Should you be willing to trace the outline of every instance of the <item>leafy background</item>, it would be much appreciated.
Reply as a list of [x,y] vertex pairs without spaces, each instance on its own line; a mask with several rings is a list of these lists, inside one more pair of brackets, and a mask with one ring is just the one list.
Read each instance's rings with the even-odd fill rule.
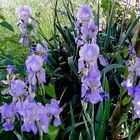
[[[139,128],[139,122],[132,117],[133,113],[129,106],[131,102],[130,98],[125,90],[121,87],[121,83],[128,75],[128,71],[125,65],[125,63],[128,58],[128,42],[133,42],[134,45],[137,34],[135,34],[139,19],[136,14],[134,9],[123,6],[118,1],[115,3],[110,0],[102,0],[97,3],[97,1],[83,0],[59,0],[59,2],[48,0],[24,0],[10,0],[10,2],[5,0],[1,0],[0,10],[0,80],[6,77],[6,73],[5,69],[7,64],[15,64],[21,77],[24,76],[25,72],[24,64],[25,60],[28,55],[28,49],[19,45],[19,30],[15,24],[18,16],[16,10],[19,5],[29,5],[33,12],[33,17],[39,22],[39,26],[36,29],[36,33],[38,40],[44,39],[49,41],[49,50],[50,48],[49,61],[45,67],[47,75],[47,83],[45,88],[46,92],[45,98],[46,100],[52,97],[59,99],[62,97],[60,106],[63,106],[64,110],[62,114],[62,127],[56,127],[50,126],[48,134],[44,135],[44,139],[48,139],[52,140],[56,138],[61,139],[68,139],[72,140],[76,139],[80,140],[85,139],[94,139],[101,140],[107,137],[110,139],[117,139],[121,137],[122,139],[134,137],[136,133],[133,129]],[[81,3],[85,3],[92,7],[95,17],[96,23],[100,30],[97,38],[97,42],[100,47],[101,54],[108,58],[110,64],[106,67],[99,66],[102,76],[102,84],[105,91],[110,95],[110,99],[96,105],[89,105],[86,111],[85,111],[80,102],[80,85],[79,76],[77,72],[77,62],[78,56],[75,41],[74,41],[76,34],[74,27],[76,11]],[[4,132],[1,128],[0,131],[1,139],[8,139],[8,137],[15,138],[15,133],[19,133],[19,129],[15,132]],[[24,134],[25,139],[40,139],[32,134]],[[5,91],[4,87],[1,86],[0,104],[1,102],[7,99],[2,95]],[[40,92],[37,99],[43,101],[40,97]],[[57,3],[57,9],[55,8]]]

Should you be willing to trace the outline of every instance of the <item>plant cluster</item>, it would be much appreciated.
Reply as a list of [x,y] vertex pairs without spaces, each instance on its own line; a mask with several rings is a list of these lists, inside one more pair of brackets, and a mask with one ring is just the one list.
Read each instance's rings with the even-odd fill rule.
[[[48,39],[45,32],[41,28],[38,18],[33,18],[31,9],[27,6],[20,6],[18,9],[18,19],[16,23],[20,30],[19,43],[20,48],[19,51],[21,58],[7,55],[2,52],[0,54],[4,60],[2,70],[0,74],[0,85],[1,89],[0,100],[1,127],[0,136],[3,139],[7,139],[6,133],[12,138],[25,139],[48,139],[52,140],[57,139],[81,140],[88,139],[86,140],[97,139],[97,140],[110,139],[114,140],[121,139],[135,139],[139,137],[139,133],[140,126],[139,122],[140,114],[140,84],[139,80],[140,74],[140,59],[138,53],[132,38],[134,37],[133,30],[136,25],[139,21],[139,17],[131,18],[129,22],[125,16],[128,9],[123,7],[117,2],[109,0],[107,5],[105,0],[95,3],[96,7],[93,13],[92,8],[85,4],[81,4],[75,15],[75,10],[71,1],[63,2],[64,10],[58,7],[58,1],[56,0],[54,7],[54,27],[52,37]],[[105,15],[106,23],[107,27],[101,30],[100,15]],[[2,21],[7,23],[5,27],[12,31],[12,26],[5,21]],[[63,16],[67,19],[66,23],[62,23],[61,18]],[[121,15],[121,17],[115,13],[115,8]],[[100,14],[101,6],[104,13]],[[139,46],[139,39],[135,43]]]

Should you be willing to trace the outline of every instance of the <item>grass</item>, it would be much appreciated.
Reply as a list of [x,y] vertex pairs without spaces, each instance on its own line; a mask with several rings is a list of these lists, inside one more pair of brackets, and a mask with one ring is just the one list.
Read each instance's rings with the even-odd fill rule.
[[[13,25],[15,30],[16,30],[16,28],[15,23],[18,17],[17,12],[17,8],[21,5],[27,5],[31,7],[33,14],[34,18],[37,13],[40,17],[40,18],[44,32],[45,32],[49,34],[51,32],[53,19],[53,9],[55,2],[55,0],[41,0],[41,3],[40,0],[10,0],[10,3],[9,0],[1,0],[0,10],[0,14],[1,12],[7,20],[8,21]],[[88,0],[75,0],[77,1],[72,0],[72,2],[75,7],[81,4],[82,3],[89,3]],[[59,9],[63,9],[62,1],[64,0],[59,0],[58,4],[60,4],[57,6],[61,8]]]
[[[19,29],[16,25],[16,21],[18,17],[17,8],[21,5],[27,5],[31,7],[33,16],[34,17],[38,20],[40,21],[40,26],[43,31],[44,32],[46,37],[49,38],[52,36],[53,30],[54,11],[55,0],[41,0],[41,3],[40,0],[4,0],[0,0],[0,15],[3,15],[8,23],[10,23],[13,27],[15,32],[14,33],[0,26],[0,48],[4,49],[2,50],[7,50],[8,52],[16,47],[16,42],[17,44],[19,39],[18,37],[20,33]],[[72,3],[74,7],[74,9],[77,9],[80,4],[85,3],[94,3],[87,0],[72,0]],[[64,8],[63,4],[63,0],[59,0],[58,3],[58,5],[59,9],[63,10]],[[63,16],[61,16],[61,22],[66,22],[67,18]],[[10,37],[10,42],[9,40]]]

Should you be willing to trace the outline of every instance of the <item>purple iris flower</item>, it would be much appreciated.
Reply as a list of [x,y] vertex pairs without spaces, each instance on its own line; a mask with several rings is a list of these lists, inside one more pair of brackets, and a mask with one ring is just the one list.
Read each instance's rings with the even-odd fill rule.
[[99,48],[97,44],[84,44],[86,45],[82,46],[79,52],[80,58],[81,58],[86,61],[88,62],[92,62],[95,63],[99,54]]
[[33,54],[32,55],[28,57],[26,61],[26,65],[28,73],[28,81],[30,85],[36,86],[37,81],[37,79],[39,83],[42,84],[46,82],[46,76],[44,68],[42,67],[43,65],[43,61],[41,57],[37,55]]
[[3,123],[4,130],[7,131],[11,131],[15,128],[14,127],[12,120],[8,118],[6,121],[6,122]]
[[47,54],[48,52],[48,43],[46,41],[42,41],[42,42],[37,44],[36,51],[41,54]]
[[45,64],[48,60],[48,54],[44,54],[43,53],[42,58]]
[[62,108],[59,107],[59,101],[58,101],[54,99],[52,99],[51,102],[51,104],[47,104],[46,107],[46,109],[49,115],[53,115],[55,117],[54,121],[54,125],[57,126],[61,124],[61,121],[59,115],[62,111]]
[[84,43],[83,39],[79,36],[80,37],[76,37],[75,39],[75,43],[76,43],[78,47],[83,45]]
[[45,70],[42,68],[38,73],[37,71],[37,76],[39,84],[40,83],[46,83],[46,77]]
[[[21,41],[22,38],[25,38],[26,34],[26,25],[22,23],[23,24],[19,24],[21,35],[22,35],[20,40],[19,42],[22,42],[23,45],[23,41]],[[24,34],[24,37],[23,36]]]
[[30,42],[28,38],[21,38],[19,42],[24,46],[29,46]]
[[28,19],[31,15],[31,11],[30,7],[26,6],[20,6],[18,9],[19,18],[21,18],[23,20],[25,20],[23,21],[27,23],[28,21]]
[[135,113],[134,117],[136,118],[140,118],[140,108],[139,110],[140,106],[136,107],[136,104],[133,105],[135,105],[134,109]]
[[[80,47],[79,55],[80,57],[78,61],[78,73],[80,73],[82,77],[81,78],[81,84],[82,82],[81,89],[81,96],[84,101],[85,102],[89,102],[95,104],[103,100],[103,98],[107,99],[108,98],[106,94],[103,95],[104,92],[102,88],[100,80],[101,76],[100,72],[98,68],[97,62],[97,58],[99,58],[99,48],[97,44],[96,43],[96,37],[98,32],[98,28],[92,18],[92,10],[86,5],[81,5],[81,6],[77,14],[77,20],[75,26],[78,31],[78,35],[75,41],[78,47]],[[106,59],[102,56],[100,57],[101,63],[102,65],[106,66],[108,63],[107,59]]]
[[89,102],[93,104],[95,104],[102,101],[104,99],[102,97],[97,90],[91,90],[93,91],[87,90],[85,96],[84,95],[83,99],[85,102]]
[[18,97],[23,95],[26,94],[26,86],[24,82],[21,80],[19,79],[11,82],[11,87],[10,94],[15,97]]
[[10,131],[14,129],[14,125],[13,124],[14,120],[17,110],[15,104],[15,102],[11,103],[9,106],[7,103],[3,104],[4,105],[0,107],[1,118],[1,122],[3,123],[4,130],[6,131]]
[[89,37],[96,38],[96,36],[98,32],[98,27],[96,26],[94,21],[92,19],[90,22],[85,24],[81,27],[81,32],[83,36],[84,34],[85,38],[89,36]]
[[35,124],[35,122],[30,123],[29,121],[24,121],[24,123],[21,127],[21,131],[25,132],[29,132],[32,131],[35,135],[37,132],[37,128]]
[[23,124],[21,128],[22,131],[30,132],[31,130],[35,135],[37,132],[37,128],[35,124],[35,120],[37,119],[38,115],[38,113],[41,109],[41,107],[39,111],[36,107],[36,103],[31,100],[32,99],[27,98],[22,104],[22,102],[18,102],[16,108],[17,106],[18,112],[23,118]]
[[48,58],[48,44],[45,40],[40,43],[41,44],[38,43],[36,48],[36,52],[42,55],[42,58],[44,62],[47,62]]
[[17,27],[18,26],[23,24],[23,23],[22,19],[18,19],[16,22]]
[[32,92],[35,92],[36,88],[36,86],[34,85],[30,85],[31,87]]
[[134,72],[136,68],[136,65],[133,59],[131,62],[129,59],[127,62],[127,66],[130,73],[131,71],[133,73]]
[[12,102],[10,105],[6,103],[4,104],[2,104],[4,105],[0,107],[0,113],[2,114],[2,118],[9,118],[14,117],[12,116],[16,113],[16,109],[15,104],[16,106],[15,102]]
[[90,67],[89,72],[87,76],[89,78],[94,79],[98,79],[99,78],[100,80],[100,72],[96,63],[95,64],[91,64]]
[[85,97],[89,89],[87,85],[86,84],[82,84],[81,87],[81,96],[82,98]]
[[[20,27],[21,34],[20,41],[18,41],[22,44],[20,45],[28,46],[30,45],[29,36],[33,36],[35,35],[33,29],[35,25],[35,20],[31,18],[31,9],[27,6],[20,6],[18,9],[19,19],[18,19],[16,24]],[[30,26],[32,26],[32,29],[31,27],[29,31],[28,29],[29,25]]]
[[82,72],[85,67],[84,60],[81,58],[79,58],[78,61],[78,73]]
[[17,108],[19,113],[23,118],[23,124],[21,128],[22,131],[28,132],[32,131],[35,135],[37,132],[37,128],[36,124],[38,124],[40,129],[45,133],[48,131],[49,124],[51,120],[53,114],[54,116],[55,114],[56,119],[55,117],[56,121],[57,119],[56,124],[60,121],[59,114],[57,114],[61,111],[60,110],[57,106],[58,105],[54,102],[51,103],[51,105],[47,104],[48,105],[44,106],[40,103],[37,103],[34,101],[29,97],[29,99],[27,98],[23,103],[19,102],[17,105]]
[[[4,130],[9,131],[13,130],[14,128],[14,121],[16,116],[18,120],[20,118],[22,122],[21,131],[30,132],[32,131],[35,135],[37,133],[38,129],[39,128],[41,132],[47,133],[49,125],[53,117],[54,119],[54,125],[57,126],[61,124],[60,116],[59,116],[62,110],[62,109],[59,105],[59,101],[52,99],[51,103],[45,106],[38,102],[38,103],[34,100],[37,80],[39,82],[38,83],[42,84],[46,82],[45,74],[45,70],[43,67],[43,62],[47,62],[48,52],[48,45],[46,41],[42,41],[39,45],[38,43],[35,51],[32,52],[35,53],[31,55],[27,58],[26,63],[27,72],[28,74],[26,80],[25,78],[25,83],[21,80],[20,79],[14,80],[15,77],[11,77],[14,79],[10,80],[10,93],[13,98],[13,102],[9,105],[5,103],[4,105],[0,107],[1,121],[3,124]],[[28,34],[29,36],[28,31],[26,34],[26,28],[28,24],[32,24],[33,27],[35,23],[30,17],[31,15],[31,11],[29,7],[25,6],[19,8],[19,15],[20,17],[17,23],[22,29],[21,35],[21,39],[20,41],[25,45],[29,45]],[[8,65],[7,68],[8,73],[15,73],[16,69],[12,66]],[[31,31],[29,35],[33,35],[33,31]],[[23,35],[25,40],[22,39]],[[32,96],[32,93],[34,93],[34,96]],[[28,86],[28,91],[27,89]]]
[[26,66],[28,71],[32,70],[34,72],[39,72],[37,71],[41,70],[42,66],[43,66],[43,62],[41,57],[37,55],[33,54],[27,58],[26,62]]
[[109,64],[108,60],[101,55],[99,55],[99,60],[101,65],[103,66],[107,66]]
[[16,68],[15,67],[11,65],[7,65],[7,69],[6,69],[9,74],[17,73],[16,72]]
[[89,35],[88,24],[87,22],[86,24],[82,25],[81,30],[82,35],[86,36],[83,38],[85,38]]
[[133,75],[129,75],[128,79],[125,81],[123,81],[121,85],[123,86],[121,87],[124,87],[128,92],[130,96],[133,96],[134,94],[134,75],[132,74]]
[[28,71],[28,80],[29,84],[34,85],[36,85],[37,81],[36,77],[36,73],[31,69],[29,70]]
[[97,70],[97,73],[96,70],[94,75],[94,71],[89,71],[87,76],[83,76],[81,79],[81,82],[89,87],[93,89],[98,89],[101,85],[100,78],[100,74]]
[[77,19],[83,22],[85,22],[89,21],[92,17],[92,11],[90,7],[84,4],[82,5],[81,5],[79,10],[77,14]]
[[[138,84],[134,89],[134,91],[135,95],[139,96],[140,92],[140,81]],[[140,99],[139,97],[138,99]]]
[[131,44],[129,46],[129,53],[132,57],[131,56],[132,60],[130,62],[130,60],[126,63],[128,67],[128,69],[130,73],[127,80],[123,82],[122,83],[121,85],[127,90],[129,95],[133,98],[132,102],[134,105],[134,109],[135,113],[134,117],[136,118],[140,118],[140,93],[139,95],[140,91],[140,81],[137,85],[135,82],[135,78],[140,76],[140,58],[136,57],[136,53],[135,50]]
[[133,56],[134,57],[136,57],[136,52],[133,46],[130,44],[129,47],[129,54]]
[[38,109],[42,109],[41,110],[38,115],[40,125],[41,129],[44,133],[48,132],[49,122],[50,124],[51,119],[49,115],[47,113],[46,107],[44,106],[40,103],[37,104]]
[[90,102],[93,104],[95,104],[102,101],[103,100],[102,96],[97,92],[99,91],[93,90],[90,96],[89,97]]
[[100,91],[101,84],[100,79],[100,73],[96,66],[92,66],[92,67],[88,73],[88,75],[84,77],[84,75],[81,79],[82,84],[81,89],[81,94],[82,92],[81,96],[85,102],[90,102],[94,104],[96,104],[98,102],[102,101],[103,96],[101,95],[100,94],[102,90]]
[[137,57],[136,60],[136,76],[140,76],[140,58]]
[[78,29],[80,29],[82,26],[82,24],[78,19],[75,24],[75,28]]
[[35,53],[36,53],[36,47],[32,47],[32,45],[29,49],[30,52]]
[[134,105],[135,116],[136,118],[140,118],[140,93],[139,95],[140,91],[140,86],[138,86],[136,90],[134,98],[132,102]]
[[100,94],[102,98],[108,100],[109,98],[109,94],[105,92],[101,92]]
[[92,37],[96,38],[96,36],[98,32],[98,28],[93,20],[90,20],[89,25],[88,23],[88,28],[89,34],[88,35]]

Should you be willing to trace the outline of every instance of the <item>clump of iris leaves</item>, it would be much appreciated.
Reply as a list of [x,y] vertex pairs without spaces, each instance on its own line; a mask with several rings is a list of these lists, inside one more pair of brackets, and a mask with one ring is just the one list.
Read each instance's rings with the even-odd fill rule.
[[[98,32],[97,39],[97,44],[99,45],[101,53],[109,60],[109,65],[105,67],[99,66],[101,73],[101,80],[104,90],[110,95],[110,99],[94,105],[89,104],[86,112],[83,108],[80,101],[81,99],[81,85],[78,74],[77,61],[79,57],[77,51],[77,46],[75,42],[76,35],[75,26],[75,8],[70,0],[63,1],[63,9],[57,8],[58,1],[56,1],[54,9],[54,27],[52,37],[48,39],[39,25],[39,20],[36,31],[39,35],[42,38],[48,42],[50,51],[47,64],[45,65],[47,81],[46,85],[46,100],[53,98],[59,99],[61,98],[60,106],[64,107],[61,115],[62,125],[58,127],[50,126],[47,134],[44,134],[43,139],[46,140],[62,139],[77,140],[92,140],[90,139],[102,140],[107,138],[111,140],[114,134],[117,139],[132,139],[138,133],[139,127],[139,121],[133,118],[132,109],[127,107],[131,104],[131,100],[126,91],[121,86],[124,77],[128,76],[128,71],[125,63],[128,58],[128,46],[132,41],[134,35],[133,30],[138,22],[139,18],[133,16],[129,19],[127,19],[126,14],[127,8],[122,6],[117,2],[112,2],[109,0],[102,0],[100,4],[98,3],[93,4],[93,11],[95,16],[96,24],[99,28],[99,23],[102,15],[106,17],[106,25],[105,29]],[[6,32],[8,28],[13,33],[13,37],[8,39],[5,41],[15,43],[15,48],[12,48],[16,55],[9,54],[3,49],[0,46],[0,80],[4,79],[7,73],[5,69],[7,65],[12,65],[16,66],[19,76],[24,78],[25,72],[24,60],[28,55],[27,48],[22,48],[18,42],[18,38],[14,31],[13,27],[5,19],[1,14],[0,17],[0,28],[5,28]],[[5,132],[2,128],[2,123],[0,126],[0,139],[3,140],[10,139],[12,140],[18,137],[14,134],[19,132],[19,124],[18,122],[15,131],[9,132]],[[11,99],[2,93],[6,92],[6,88],[0,83],[0,105],[4,102],[10,103]],[[25,133],[23,139],[28,140],[39,140],[39,135],[34,136],[33,133]],[[42,95],[38,92],[36,100],[43,102]],[[65,23],[61,21],[61,15],[67,19]],[[112,126],[109,121],[110,119],[115,122],[115,126]],[[119,104],[119,109],[113,114],[114,111]],[[111,130],[115,127],[115,131]],[[102,14],[100,10],[100,9],[102,9]],[[114,117],[114,120],[110,117]]]

